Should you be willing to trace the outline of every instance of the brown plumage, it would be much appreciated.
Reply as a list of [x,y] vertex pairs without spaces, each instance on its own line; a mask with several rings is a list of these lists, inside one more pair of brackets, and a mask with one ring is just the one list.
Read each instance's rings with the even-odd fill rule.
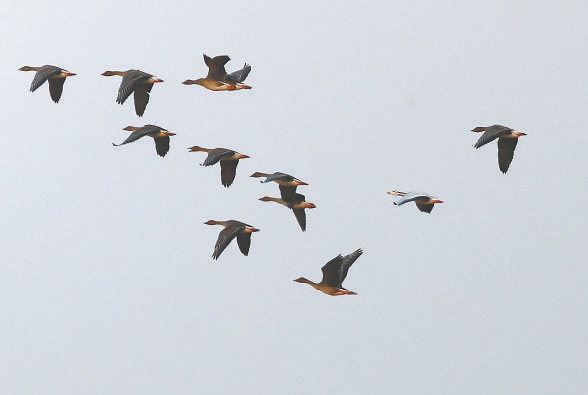
[[150,92],[155,83],[163,82],[164,81],[140,70],[131,69],[126,71],[106,71],[100,75],[107,76],[119,75],[123,77],[118,91],[116,102],[122,105],[130,95],[132,92],[134,96],[134,102],[136,114],[141,117],[144,113],[150,97]]
[[230,149],[222,148],[218,148],[210,149],[196,146],[189,148],[190,152],[207,152],[208,154],[201,166],[210,166],[220,162],[221,172],[221,182],[223,186],[228,187],[233,183],[236,173],[236,169],[240,159],[250,158],[248,157],[250,156],[242,154]]
[[316,208],[316,205],[305,201],[305,196],[301,194],[296,193],[293,199],[288,201],[278,198],[265,196],[259,199],[259,200],[267,202],[268,201],[272,201],[290,208],[293,212],[297,220],[302,231],[306,231],[306,216],[305,209],[309,209]]
[[212,257],[214,260],[218,259],[221,254],[235,237],[236,237],[238,246],[243,255],[247,256],[250,248],[251,238],[251,233],[256,232],[260,230],[240,221],[234,220],[219,221],[215,220],[210,220],[204,223],[210,225],[221,225],[225,228],[220,232],[213,251]]
[[168,153],[170,144],[170,136],[174,136],[175,134],[155,125],[145,125],[142,127],[128,126],[121,130],[132,131],[132,132],[122,143],[118,144],[112,143],[114,146],[118,146],[133,142],[145,136],[153,137],[156,147],[156,151],[159,156],[164,157]]
[[251,86],[241,83],[246,79],[252,67],[246,63],[243,68],[227,75],[225,68],[226,63],[231,59],[226,55],[221,55],[211,58],[205,54],[203,54],[204,61],[209,70],[207,76],[204,78],[199,78],[195,80],[185,80],[182,84],[189,85],[196,84],[213,91],[230,91],[244,89],[251,89]]
[[304,185],[308,185],[307,183],[300,180],[288,174],[280,172],[275,172],[271,174],[259,172],[254,172],[250,177],[258,178],[265,177],[265,180],[259,181],[262,183],[272,182],[276,182],[279,186],[281,197],[284,201],[291,201],[295,199],[295,195],[297,186]]
[[479,126],[471,130],[473,132],[484,132],[480,138],[477,141],[474,146],[477,149],[486,144],[498,138],[498,162],[500,171],[506,174],[512,161],[514,156],[514,152],[518,142],[518,137],[527,135],[526,133],[518,132],[508,127],[496,124],[494,125],[485,127]]
[[349,254],[344,256],[340,254],[325,264],[321,269],[323,274],[322,279],[319,283],[316,283],[303,277],[293,280],[296,282],[309,284],[314,288],[322,292],[332,296],[343,295],[355,295],[358,293],[343,288],[342,283],[346,277],[350,267],[363,253],[362,249],[359,249]]
[[396,202],[393,204],[399,206],[409,202],[414,201],[418,209],[422,212],[431,213],[434,207],[435,203],[443,203],[443,201],[436,198],[428,194],[423,193],[419,192],[411,192],[389,191],[388,194],[402,197]]
[[50,96],[55,103],[58,103],[61,97],[66,77],[77,75],[74,73],[68,72],[67,70],[51,65],[46,65],[39,67],[23,66],[18,70],[25,71],[37,71],[30,86],[30,91],[33,92],[47,81],[48,81]]

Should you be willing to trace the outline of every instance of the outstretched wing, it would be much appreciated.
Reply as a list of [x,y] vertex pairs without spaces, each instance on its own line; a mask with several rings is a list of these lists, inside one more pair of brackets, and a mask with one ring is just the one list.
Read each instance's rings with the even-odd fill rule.
[[323,284],[339,288],[341,287],[342,279],[342,266],[344,258],[340,253],[339,255],[329,261],[321,268],[323,275],[321,282]]
[[518,142],[518,138],[500,138],[498,141],[498,162],[500,170],[504,173],[506,173],[512,161],[514,156],[514,152]]
[[142,127],[132,132],[122,143],[118,144],[113,143],[114,146],[118,146],[130,143],[135,141],[147,135],[150,131],[150,129],[146,127]]
[[170,146],[170,137],[168,136],[164,136],[162,137],[158,137],[154,138],[155,145],[156,147],[156,151],[159,156],[163,157],[168,153]]
[[242,69],[238,70],[226,75],[225,78],[225,82],[232,83],[242,83],[247,77],[251,70],[251,65],[245,63]]
[[205,63],[208,66],[209,70],[206,78],[211,80],[220,81],[220,82],[224,81],[226,75],[225,64],[231,59],[226,55],[222,55],[211,58],[203,54]]
[[294,200],[296,195],[296,186],[291,186],[279,185],[279,187],[281,195],[282,200],[287,201],[285,202],[290,202]]
[[153,86],[152,84],[139,84],[134,91],[134,104],[136,113],[140,118],[144,113],[147,105],[149,101],[150,93]]
[[414,192],[410,191],[412,192],[404,193],[404,195],[396,195],[398,196],[402,196],[395,204],[399,206],[410,202],[415,201],[415,203],[420,199],[424,198],[428,200],[429,196],[427,194],[419,192]]
[[428,203],[424,201],[418,199],[414,201],[418,209],[422,212],[431,213],[432,209],[434,208],[434,204],[432,203]]
[[[244,226],[227,226],[220,232],[213,251],[212,258],[216,260],[227,247],[230,243],[244,228]],[[238,238],[239,247],[242,252],[244,247],[241,247],[241,243]],[[247,253],[249,248],[247,244]],[[247,255],[246,253],[243,254]]]
[[508,127],[500,125],[492,125],[487,129],[477,141],[474,146],[476,149],[504,135],[510,134],[512,129]]
[[119,87],[116,103],[123,104],[133,91],[145,80],[153,76],[149,74],[138,70],[128,70],[122,79],[121,83]]
[[243,255],[247,256],[250,248],[251,240],[251,236],[252,234],[248,232],[241,232],[237,234],[237,241],[239,248]]
[[30,91],[33,92],[46,82],[49,78],[62,72],[62,70],[55,66],[48,65],[44,65],[36,72],[32,82],[30,86]]
[[294,214],[297,220],[302,231],[306,231],[306,216],[305,209],[303,208],[301,209],[293,209]]
[[226,157],[231,156],[235,153],[233,150],[222,148],[215,148],[210,151],[202,164],[204,166],[208,166],[216,164],[217,162]]
[[49,78],[48,82],[50,95],[52,99],[55,103],[58,103],[62,94],[65,78]]
[[341,283],[339,284],[339,288],[342,288],[342,283],[345,279],[347,276],[348,271],[351,265],[363,254],[363,250],[361,249],[357,249],[357,250],[343,257],[343,261],[341,265]]
[[223,186],[228,187],[232,184],[235,178],[236,174],[236,169],[238,164],[238,160],[227,160],[220,162],[221,172],[221,182]]

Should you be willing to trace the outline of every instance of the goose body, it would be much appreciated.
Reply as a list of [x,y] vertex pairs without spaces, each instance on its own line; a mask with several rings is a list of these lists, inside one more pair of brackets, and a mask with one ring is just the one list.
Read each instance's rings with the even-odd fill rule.
[[249,252],[251,240],[251,234],[260,230],[240,221],[234,220],[219,221],[215,220],[210,220],[204,223],[210,225],[221,225],[225,228],[220,231],[218,238],[215,244],[212,256],[213,260],[217,260],[224,250],[225,250],[232,240],[236,238],[239,249],[243,255],[247,256]]
[[250,158],[249,156],[237,152],[231,149],[219,148],[210,149],[196,146],[189,148],[190,152],[207,152],[208,154],[201,166],[210,166],[220,162],[221,172],[221,182],[223,186],[228,187],[232,184],[236,175],[236,169],[240,159]]
[[412,192],[389,191],[388,194],[396,196],[400,196],[400,199],[393,204],[400,206],[406,203],[414,202],[418,209],[422,212],[431,213],[436,203],[443,203],[443,201],[438,199],[431,195],[425,193],[412,191]]
[[242,83],[247,77],[252,67],[246,63],[243,68],[227,75],[225,68],[226,63],[230,60],[230,57],[226,55],[220,55],[212,58],[203,53],[204,61],[209,70],[206,77],[193,80],[189,79],[184,81],[183,84],[188,85],[196,84],[213,91],[231,91],[243,89],[251,89],[251,86]]
[[343,281],[346,279],[348,271],[351,266],[363,253],[363,249],[358,249],[347,255],[343,256],[340,254],[325,264],[321,269],[323,274],[322,279],[318,284],[304,277],[293,280],[296,282],[308,284],[314,288],[324,293],[332,296],[345,295],[357,295],[356,292],[345,289],[342,285]]
[[155,83],[163,82],[164,81],[140,70],[131,69],[126,71],[106,71],[100,75],[107,76],[119,75],[123,77],[120,85],[118,91],[116,102],[122,105],[132,93],[134,96],[134,100],[135,112],[140,118],[144,113],[150,97],[150,93]]
[[514,156],[514,152],[518,142],[518,138],[526,135],[526,133],[518,132],[509,127],[495,124],[495,125],[485,127],[479,126],[470,131],[478,133],[484,132],[473,146],[477,149],[497,139],[498,153],[498,162],[500,171],[505,174],[508,170]]
[[170,144],[170,136],[176,135],[175,134],[155,125],[145,125],[141,127],[127,126],[122,130],[133,131],[122,143],[118,144],[112,143],[115,147],[133,142],[143,137],[148,136],[153,138],[155,143],[156,151],[159,156],[164,157],[168,153]]
[[265,201],[265,202],[270,201],[286,206],[292,210],[300,227],[302,231],[306,231],[306,216],[305,209],[309,209],[316,208],[315,204],[307,202],[304,195],[296,193],[293,199],[288,201],[279,198],[264,196],[258,200]]
[[267,173],[259,172],[254,172],[250,177],[258,178],[265,177],[265,180],[261,180],[260,183],[274,182],[278,184],[280,189],[281,197],[284,201],[292,201],[296,198],[295,195],[297,186],[304,185],[308,185],[307,183],[300,180],[288,174],[280,172],[275,172],[271,174]]
[[48,82],[50,95],[52,99],[55,103],[58,103],[61,97],[66,77],[75,76],[76,74],[59,67],[51,65],[46,65],[38,67],[24,66],[19,69],[21,71],[34,71],[36,72],[30,87],[30,91],[33,92],[41,86],[47,81]]

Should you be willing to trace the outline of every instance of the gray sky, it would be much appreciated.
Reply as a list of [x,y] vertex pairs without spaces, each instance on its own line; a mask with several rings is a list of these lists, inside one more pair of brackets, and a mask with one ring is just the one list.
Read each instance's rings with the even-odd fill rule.
[[[350,394],[588,394],[586,227],[586,144],[588,6],[585,1],[454,2],[436,1],[328,2],[297,1],[295,5],[270,8],[266,2],[160,2],[100,1],[89,7],[74,1],[25,3],[10,1],[1,11],[4,135],[0,158],[3,187],[1,197],[0,306],[4,316],[0,339],[1,394],[175,394],[198,393],[289,394],[339,392]],[[247,177],[255,171],[290,173],[311,184],[299,190],[318,207],[308,212],[308,232],[302,233],[288,209],[256,200],[263,195],[278,196],[278,187]],[[229,71],[251,62],[250,91],[214,92],[179,82],[206,74],[202,55],[230,54]],[[135,116],[131,100],[122,106],[114,103],[120,78],[99,76],[104,70],[139,68],[166,81],[155,86],[143,118]],[[335,255],[365,249],[344,283],[359,296],[330,297],[291,280],[301,276],[320,281],[320,267]],[[495,142],[474,151],[472,126],[502,123],[524,132],[507,176],[498,171]],[[262,230],[253,235],[250,255],[245,258],[232,243],[215,264],[210,257],[220,228],[205,226],[204,220],[240,218]],[[252,157],[239,163],[236,180],[228,190],[220,186],[219,167],[201,168],[205,155],[186,151],[192,145],[233,148]],[[35,73],[16,71],[23,65],[55,64],[79,74],[67,79],[60,104],[52,103],[45,85],[32,94],[27,89]],[[151,138],[113,148],[129,134],[122,127],[154,123],[175,132],[167,158],[157,158]],[[445,201],[428,216],[411,205],[394,207],[390,189],[427,191]]]

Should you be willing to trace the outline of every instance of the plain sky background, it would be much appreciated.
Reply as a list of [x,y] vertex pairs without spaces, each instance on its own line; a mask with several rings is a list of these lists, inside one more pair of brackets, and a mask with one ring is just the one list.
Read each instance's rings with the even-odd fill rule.
[[[271,5],[266,1],[183,1],[8,2],[0,10],[3,129],[0,249],[0,394],[326,394],[584,394],[588,393],[586,196],[588,2],[584,1],[421,1],[331,2],[301,1]],[[311,184],[298,190],[318,207],[307,212],[308,232],[301,232],[292,213],[280,205],[257,201],[262,195],[278,196],[278,186],[247,177],[255,171],[290,173]],[[207,74],[201,55],[230,54],[229,72],[251,63],[250,91],[214,92],[180,82]],[[99,76],[104,70],[139,68],[166,81],[154,87],[144,117],[137,118],[130,100],[122,106],[114,102],[121,78]],[[320,267],[335,255],[365,249],[343,285],[360,295],[331,297],[291,280],[301,276],[320,281]],[[499,172],[495,142],[474,151],[474,125],[503,124],[524,132],[507,176]],[[244,257],[232,243],[215,264],[210,257],[220,228],[202,224],[209,219],[240,219],[262,230],[253,235],[249,257]],[[220,185],[220,167],[201,168],[205,155],[186,150],[192,145],[233,148],[252,157],[239,162],[235,183],[227,190]],[[79,75],[67,79],[60,104],[51,102],[46,84],[32,94],[27,90],[35,73],[16,71],[23,65],[55,64]],[[128,135],[122,127],[154,123],[175,132],[167,158],[157,157],[151,138],[113,148]],[[426,191],[446,201],[427,216],[412,205],[394,207],[390,189]]]

